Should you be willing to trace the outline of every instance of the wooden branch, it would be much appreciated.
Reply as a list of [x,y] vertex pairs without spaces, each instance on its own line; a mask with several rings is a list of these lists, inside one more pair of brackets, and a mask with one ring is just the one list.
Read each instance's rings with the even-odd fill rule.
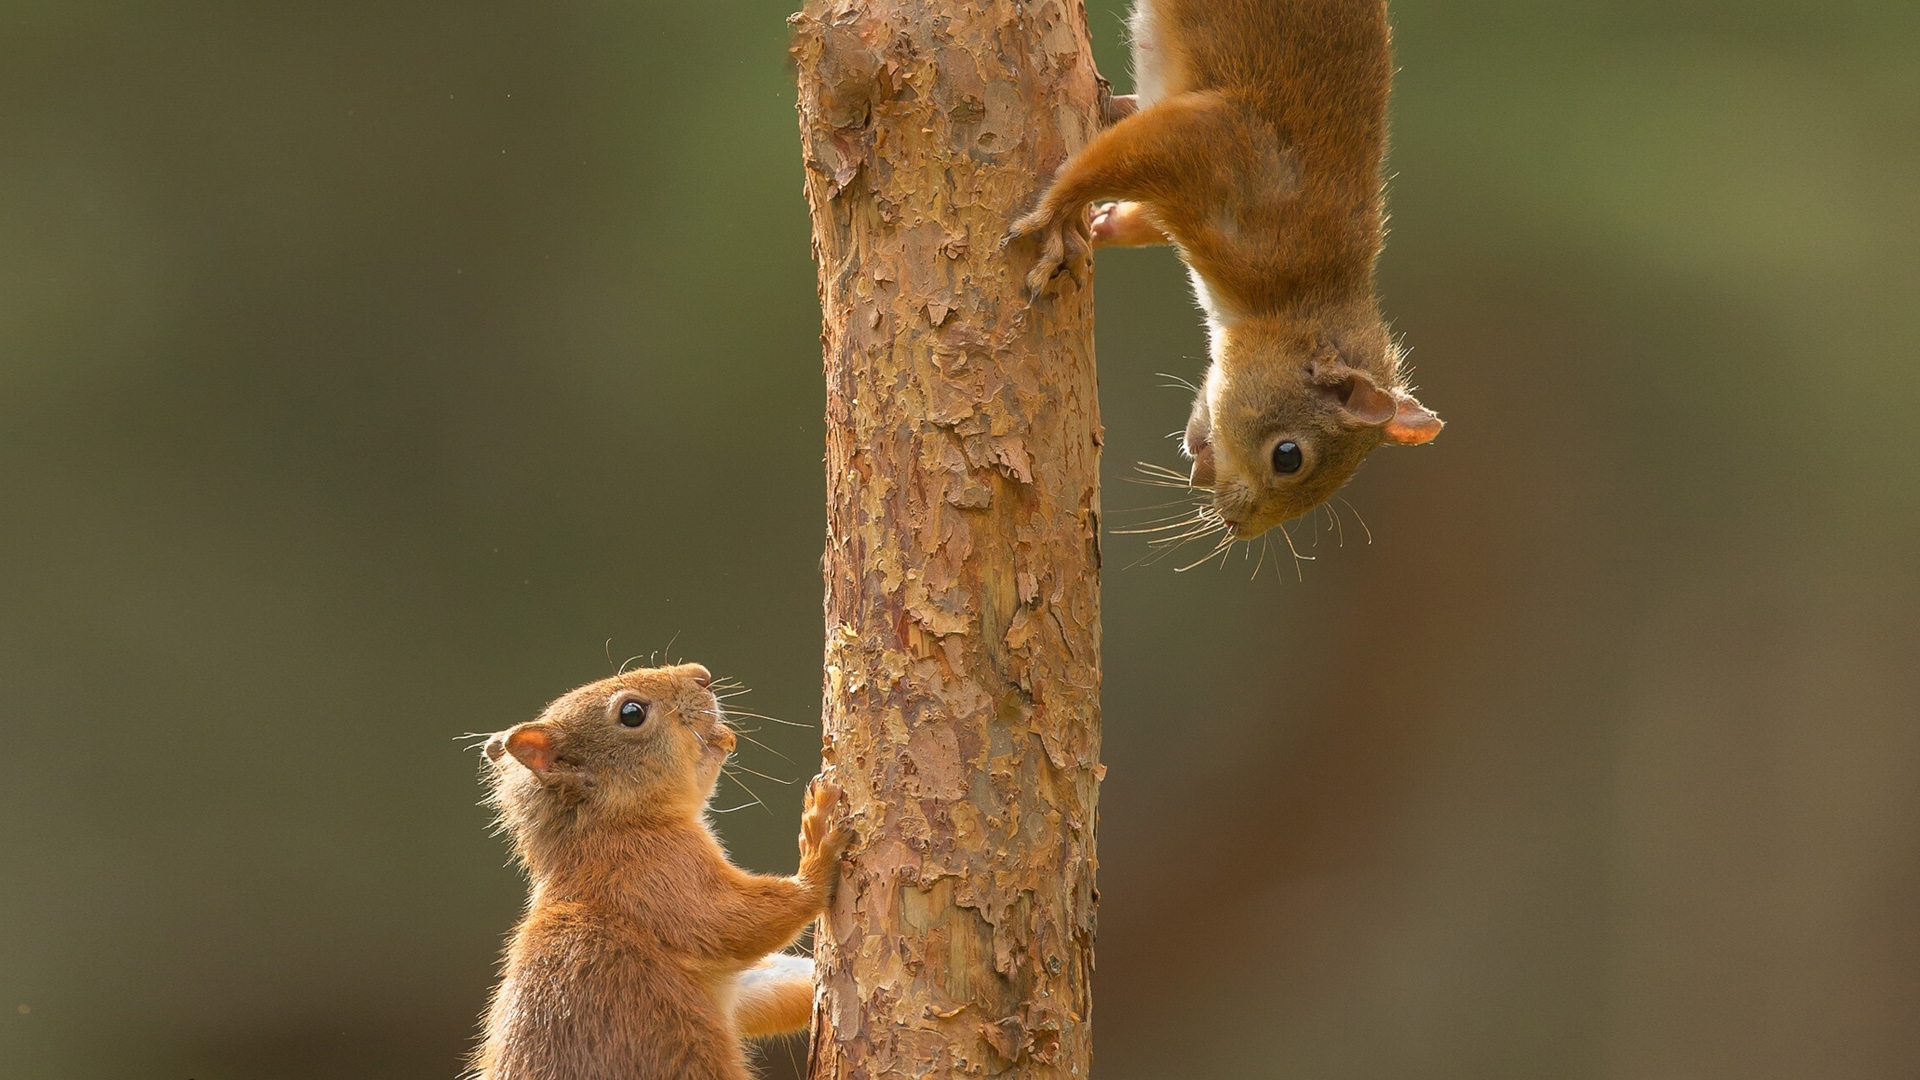
[[1099,739],[1099,425],[1090,291],[1065,280],[1029,309],[1020,289],[1034,252],[999,240],[1063,159],[1095,134],[1099,91],[1079,0],[811,0],[794,21],[804,155],[823,313],[828,418],[824,770],[847,790],[860,840],[816,947],[823,991],[815,1012],[812,1077],[1089,1076]]

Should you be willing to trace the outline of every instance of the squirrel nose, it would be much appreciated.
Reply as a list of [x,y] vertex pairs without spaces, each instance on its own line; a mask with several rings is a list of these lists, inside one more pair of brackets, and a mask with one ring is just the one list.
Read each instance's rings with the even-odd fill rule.
[[709,688],[712,680],[711,672],[703,665],[695,663],[682,664],[682,669],[703,689]]
[[498,762],[505,752],[505,740],[503,734],[494,734],[484,745],[484,752],[490,761]]

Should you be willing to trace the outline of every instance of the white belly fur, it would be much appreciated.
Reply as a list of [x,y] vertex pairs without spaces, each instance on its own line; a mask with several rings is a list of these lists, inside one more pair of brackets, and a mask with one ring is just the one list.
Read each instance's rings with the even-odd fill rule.
[[1164,97],[1168,75],[1163,54],[1158,43],[1157,17],[1152,0],[1138,0],[1129,19],[1135,90],[1139,108],[1145,108]]
[[[1138,108],[1145,109],[1167,96],[1169,82],[1178,77],[1160,43],[1158,31],[1158,17],[1153,0],[1137,0],[1129,21],[1132,49],[1134,85]],[[1217,363],[1223,344],[1224,332],[1243,317],[1241,312],[1230,309],[1215,297],[1198,274],[1189,269],[1197,301],[1206,312],[1212,357]]]
[[1188,271],[1197,302],[1206,313],[1206,321],[1209,334],[1209,356],[1216,364],[1220,361],[1225,344],[1226,332],[1245,317],[1243,313],[1228,306],[1215,296],[1199,273],[1189,266]]

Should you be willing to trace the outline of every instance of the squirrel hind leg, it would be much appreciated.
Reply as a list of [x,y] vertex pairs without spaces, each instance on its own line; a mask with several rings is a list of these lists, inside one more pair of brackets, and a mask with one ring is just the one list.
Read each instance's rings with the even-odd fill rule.
[[808,957],[779,953],[769,956],[739,976],[733,1014],[735,1028],[743,1037],[764,1037],[806,1030],[810,1022],[814,998],[813,961]]

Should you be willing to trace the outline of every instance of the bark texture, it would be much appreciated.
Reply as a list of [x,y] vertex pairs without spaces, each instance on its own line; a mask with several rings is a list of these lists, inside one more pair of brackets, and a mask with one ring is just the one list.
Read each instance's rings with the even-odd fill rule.
[[1034,251],[999,240],[1061,162],[1096,132],[1097,83],[1079,0],[813,0],[793,19],[804,156],[819,275],[828,402],[826,600],[825,772],[846,789],[860,839],[816,947],[823,991],[815,1012],[812,1077],[1089,1076],[1099,753],[1099,426],[1090,291],[1065,280],[1029,309],[1020,288]]

